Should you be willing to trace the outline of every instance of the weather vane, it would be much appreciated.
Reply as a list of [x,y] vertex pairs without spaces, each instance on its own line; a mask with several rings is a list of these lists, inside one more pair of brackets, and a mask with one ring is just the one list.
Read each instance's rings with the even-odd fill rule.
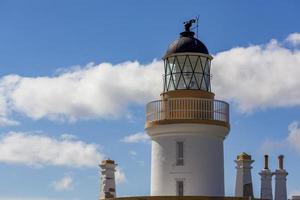
[[197,22],[196,21],[195,19],[190,19],[192,20],[186,21],[183,23],[185,28],[185,32],[190,32],[190,29],[193,23]]
[[[198,39],[198,29],[199,25],[198,27],[199,21],[199,14],[198,16],[190,20],[186,21],[183,23],[185,28],[185,32],[191,32],[191,30],[196,29],[196,34]],[[194,27],[192,27],[193,23],[196,23],[196,26]]]

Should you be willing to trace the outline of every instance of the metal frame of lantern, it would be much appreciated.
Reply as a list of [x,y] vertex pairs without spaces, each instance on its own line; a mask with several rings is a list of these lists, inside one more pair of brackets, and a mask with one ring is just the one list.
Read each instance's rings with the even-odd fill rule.
[[177,53],[164,57],[164,70],[165,74],[163,75],[164,87],[164,92],[167,92],[171,90],[187,89],[192,90],[202,90],[210,92],[211,90],[210,79],[211,81],[210,68],[210,63],[213,58],[209,55],[200,53]]

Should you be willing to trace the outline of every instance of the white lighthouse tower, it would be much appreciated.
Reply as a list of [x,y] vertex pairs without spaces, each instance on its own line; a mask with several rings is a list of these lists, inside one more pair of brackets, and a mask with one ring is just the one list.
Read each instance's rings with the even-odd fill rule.
[[194,32],[190,32],[190,27],[196,20],[191,20],[185,23],[185,31],[181,33],[179,38],[170,45],[164,57],[164,82],[160,100],[150,102],[147,106],[147,111],[146,130],[152,141],[151,180],[151,196],[184,196],[224,196],[224,167],[223,142],[230,129],[229,118],[229,107],[228,103],[214,99],[215,94],[211,92],[211,77],[210,70],[212,57],[205,46],[201,41],[194,37]]

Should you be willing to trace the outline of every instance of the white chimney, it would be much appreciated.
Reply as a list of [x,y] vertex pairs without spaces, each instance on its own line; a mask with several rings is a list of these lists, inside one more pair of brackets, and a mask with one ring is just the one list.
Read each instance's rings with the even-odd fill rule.
[[264,157],[264,161],[265,165],[264,168],[259,174],[261,177],[261,199],[271,200],[273,199],[272,190],[272,177],[273,173],[271,171],[268,166],[268,155],[265,155]]
[[236,168],[237,170],[236,179],[235,196],[238,197],[253,197],[253,190],[252,183],[251,168],[252,170],[251,164],[255,161],[251,159],[251,156],[245,153],[241,153],[243,154],[238,155],[236,160],[235,161],[237,165]]
[[114,198],[116,197],[116,193],[115,174],[117,164],[112,160],[108,160],[110,159],[106,160],[103,160],[99,166],[101,167],[101,184],[100,199]]
[[284,156],[282,155],[281,154],[278,158],[279,164],[279,169],[276,170],[274,174],[275,174],[275,200],[287,200],[287,196],[286,181],[286,177],[288,174],[284,168],[283,165],[283,160]]

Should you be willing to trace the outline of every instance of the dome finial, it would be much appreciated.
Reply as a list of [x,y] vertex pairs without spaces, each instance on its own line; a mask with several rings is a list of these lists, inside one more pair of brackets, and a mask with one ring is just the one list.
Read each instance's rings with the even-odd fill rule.
[[186,37],[191,37],[193,38],[195,33],[190,30],[193,23],[197,22],[196,21],[195,19],[190,19],[192,20],[186,21],[182,24],[184,24],[185,31],[180,33],[181,36]]
[[185,28],[185,32],[191,32],[190,29],[193,23],[197,22],[196,21],[195,19],[190,19],[192,20],[186,21],[183,23]]

